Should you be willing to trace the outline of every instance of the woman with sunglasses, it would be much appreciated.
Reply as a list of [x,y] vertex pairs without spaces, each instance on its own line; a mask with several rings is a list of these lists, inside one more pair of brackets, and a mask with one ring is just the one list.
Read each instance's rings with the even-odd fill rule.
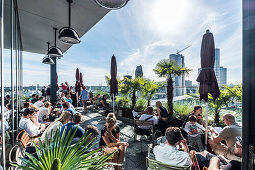
[[[114,151],[116,151],[116,152],[113,157],[113,162],[121,165],[123,161],[124,157],[124,153],[126,148],[128,145],[128,143],[124,142],[120,142],[120,129],[118,125],[117,124],[117,120],[114,113],[109,113],[106,118],[106,122],[105,126],[101,131],[101,136],[99,145],[103,147],[105,147],[104,150],[106,153],[110,153]],[[117,170],[121,169],[121,166],[114,166],[116,170]]]

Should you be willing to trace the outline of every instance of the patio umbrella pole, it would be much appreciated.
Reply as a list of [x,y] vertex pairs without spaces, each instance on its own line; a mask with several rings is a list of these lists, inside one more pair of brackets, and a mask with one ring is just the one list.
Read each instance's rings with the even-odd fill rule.
[[114,99],[115,97],[113,93],[112,95],[113,107],[113,113],[115,113],[115,108],[114,101],[115,103]]
[[205,150],[209,149],[208,148],[207,145],[208,147],[208,141],[207,143],[208,139],[208,132],[207,134],[208,128],[208,102],[206,102],[206,109],[205,114],[206,118],[205,127],[206,131],[205,132]]

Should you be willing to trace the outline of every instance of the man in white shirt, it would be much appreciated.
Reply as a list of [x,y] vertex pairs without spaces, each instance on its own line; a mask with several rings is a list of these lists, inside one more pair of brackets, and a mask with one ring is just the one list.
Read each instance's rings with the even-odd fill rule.
[[38,98],[40,99],[38,101],[34,103],[34,107],[35,106],[39,108],[42,107],[45,100],[46,99],[42,96]]
[[12,114],[11,105],[11,103],[8,103],[6,106],[7,111],[4,113],[5,120],[7,120],[7,122]]
[[34,137],[37,136],[42,133],[45,128],[45,126],[43,126],[37,127],[30,119],[33,115],[34,114],[34,110],[30,108],[26,109],[25,110],[19,124],[19,128],[25,130],[28,134],[30,137]]
[[[156,125],[158,122],[158,117],[156,116],[155,115],[153,111],[153,107],[149,106],[148,106],[146,111],[144,115],[143,113],[139,119],[140,120],[152,120],[154,121],[154,125]],[[144,129],[149,129],[152,127],[148,126],[139,126],[139,128]]]
[[[168,127],[165,134],[167,140],[166,142],[161,144],[154,147],[154,152],[156,160],[166,164],[173,165],[181,166],[188,165],[192,165],[192,161],[190,157],[188,148],[186,140],[183,137],[179,128],[175,127]],[[181,144],[184,151],[179,151],[176,146],[178,145]]]
[[49,116],[51,112],[51,107],[50,109],[51,103],[49,102],[45,102],[43,107],[40,107],[38,113],[37,114],[39,122],[42,123],[43,122],[43,118],[44,116],[48,117]]

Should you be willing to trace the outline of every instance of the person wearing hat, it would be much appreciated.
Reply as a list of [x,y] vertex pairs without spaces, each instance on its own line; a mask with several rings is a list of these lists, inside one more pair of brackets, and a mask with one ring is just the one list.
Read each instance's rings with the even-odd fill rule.
[[34,115],[34,109],[28,108],[24,110],[23,116],[20,121],[19,126],[19,128],[26,131],[30,137],[34,137],[39,135],[44,131],[45,127],[44,125],[43,127],[43,125],[39,127],[34,124],[31,120],[30,118]]

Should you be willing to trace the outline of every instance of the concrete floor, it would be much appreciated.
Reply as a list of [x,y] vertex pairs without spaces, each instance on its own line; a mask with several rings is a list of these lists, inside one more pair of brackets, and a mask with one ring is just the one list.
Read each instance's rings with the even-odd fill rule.
[[[148,145],[149,141],[143,141],[142,144],[142,153],[141,150],[141,145],[140,140],[138,135],[137,139],[138,139],[134,144],[133,122],[134,121],[126,118],[118,117],[117,116],[118,122],[118,124],[120,128],[121,129],[120,134],[121,141],[129,142],[129,146],[125,155],[125,169],[128,170],[145,170],[146,168],[146,157]],[[88,113],[84,114],[83,109],[81,108],[77,108],[75,109],[83,115],[83,121],[80,125],[84,128],[88,125],[92,125],[96,126],[99,130],[99,133],[104,126],[105,124],[105,116],[103,115],[103,111],[98,111],[88,110]],[[100,135],[100,133],[97,139],[99,142]]]

